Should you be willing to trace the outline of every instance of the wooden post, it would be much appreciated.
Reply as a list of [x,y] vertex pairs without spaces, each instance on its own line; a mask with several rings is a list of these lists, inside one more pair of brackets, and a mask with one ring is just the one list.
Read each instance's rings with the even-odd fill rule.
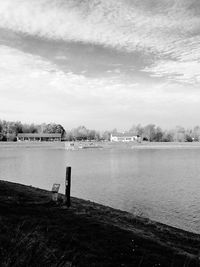
[[68,208],[69,207],[70,207],[71,204],[70,197],[71,181],[71,167],[67,167],[66,169],[66,173],[65,188],[65,202]]

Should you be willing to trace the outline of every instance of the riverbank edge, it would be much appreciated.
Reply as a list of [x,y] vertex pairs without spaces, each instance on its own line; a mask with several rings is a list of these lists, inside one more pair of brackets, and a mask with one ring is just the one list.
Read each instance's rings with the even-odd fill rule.
[[68,141],[58,142],[45,142],[29,141],[31,142],[25,141],[27,142],[0,142],[0,149],[6,149],[25,148],[29,149],[34,148],[34,149],[38,148],[39,149],[44,148],[49,149],[53,149],[76,150],[81,150],[85,148],[92,149],[96,148],[97,149],[137,149],[135,150],[144,149],[200,149],[200,142],[143,142],[139,143],[135,142],[91,142],[87,141],[83,142],[79,141],[73,142]]
[[[60,204],[56,205],[51,202],[51,192],[30,186],[0,180],[0,209],[1,213],[0,222],[4,228],[6,223],[7,231],[12,231],[14,227],[18,227],[21,223],[25,224],[33,221],[42,220],[43,216],[48,219],[48,227],[51,228],[56,222],[56,228],[52,230],[51,235],[45,232],[45,237],[51,248],[56,247],[58,257],[59,259],[59,251],[63,252],[63,248],[58,237],[54,237],[58,244],[51,245],[50,236],[56,234],[76,235],[76,239],[80,239],[74,246],[75,254],[80,253],[80,249],[85,243],[92,242],[92,248],[88,244],[83,257],[93,254],[92,259],[89,258],[85,259],[85,265],[81,263],[83,259],[75,260],[71,254],[68,255],[68,260],[72,265],[68,266],[91,266],[200,266],[199,256],[200,248],[200,235],[192,233],[153,221],[146,218],[135,216],[127,212],[115,209],[85,200],[71,197],[72,205],[68,210],[61,202],[63,195],[59,194]],[[100,265],[97,265],[102,259],[98,251],[100,249],[97,242],[103,242],[105,249],[101,247],[102,253],[108,255]],[[101,227],[101,234],[98,238],[91,236],[91,230],[97,237]],[[46,224],[46,218],[41,225],[41,230]],[[13,250],[13,236],[10,245]],[[113,241],[107,240],[107,236],[110,236]],[[45,231],[39,230],[40,234],[43,235]],[[119,251],[124,253],[118,258]],[[107,252],[109,245],[112,252]],[[61,265],[53,265],[53,263],[48,266],[63,266]],[[23,231],[27,232],[27,225]],[[70,223],[68,222],[70,213]],[[80,224],[81,220],[85,223]],[[83,235],[82,239],[78,237]],[[5,246],[2,242],[0,245]],[[1,235],[5,234],[1,231]],[[9,243],[9,239],[5,242]],[[122,262],[122,265],[117,264]]]

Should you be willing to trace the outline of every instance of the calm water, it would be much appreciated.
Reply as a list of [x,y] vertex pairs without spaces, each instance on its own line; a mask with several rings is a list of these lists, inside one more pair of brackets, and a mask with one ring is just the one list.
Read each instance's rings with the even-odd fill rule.
[[52,183],[57,182],[61,183],[61,191],[64,191],[65,166],[72,166],[72,195],[78,197],[91,200],[140,215],[171,225],[194,232],[200,233],[200,149],[189,149],[185,148],[179,149],[174,148],[168,149],[127,149],[123,148],[119,149],[105,149],[101,150],[95,149],[68,151],[63,149],[33,148],[0,148],[0,179],[23,183],[47,189],[51,189]]

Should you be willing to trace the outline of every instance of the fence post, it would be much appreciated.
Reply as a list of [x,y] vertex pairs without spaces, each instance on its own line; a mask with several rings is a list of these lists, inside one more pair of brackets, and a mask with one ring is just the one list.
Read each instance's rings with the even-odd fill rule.
[[71,167],[66,167],[66,173],[65,188],[65,202],[68,208],[69,206],[70,208],[71,202],[70,197],[71,181]]

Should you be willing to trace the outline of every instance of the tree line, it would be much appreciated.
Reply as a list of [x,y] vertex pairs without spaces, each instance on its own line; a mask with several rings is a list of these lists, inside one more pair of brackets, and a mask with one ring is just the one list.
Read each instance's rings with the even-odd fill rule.
[[19,121],[12,121],[0,120],[0,141],[17,141],[17,137],[18,133],[61,133],[61,137],[65,138],[65,130],[62,125],[54,123],[44,124],[46,123],[40,124],[30,124],[22,123]]
[[[0,120],[0,141],[17,141],[17,133],[61,133],[62,140],[71,141],[109,141],[111,134],[119,133],[117,129],[109,130],[103,132],[97,131],[93,129],[88,129],[84,126],[79,126],[70,130],[65,130],[61,124],[52,123],[46,124],[47,123],[37,124],[30,124],[22,123],[19,121],[10,121]],[[160,127],[154,124],[150,124],[143,126],[139,124],[138,125],[134,125],[128,130],[122,133],[128,135],[135,135],[139,136],[141,141],[158,142],[187,142],[200,141],[200,126],[196,126],[190,129],[186,129],[181,126],[177,126],[172,129],[164,130]]]
[[129,131],[129,133],[135,134],[139,136],[140,136],[143,141],[158,142],[187,142],[200,141],[200,126],[196,126],[190,129],[191,128],[185,128],[181,126],[177,126],[174,128],[166,130],[161,129],[161,127],[157,126],[154,124],[149,124],[145,126],[141,126],[140,124],[138,125],[133,125]]
[[[187,142],[200,141],[200,126],[196,126],[191,129],[186,129],[181,126],[176,126],[175,128],[168,130],[164,130],[154,124],[149,124],[145,126],[139,125],[134,125],[127,131],[123,132],[123,134],[130,135],[134,135],[140,137],[140,140],[144,141],[155,142]],[[80,126],[66,132],[65,138],[67,141],[86,140],[104,141],[109,141],[111,134],[119,133],[117,129],[114,129],[110,131],[105,131],[101,133],[95,130],[89,130],[84,126]]]

